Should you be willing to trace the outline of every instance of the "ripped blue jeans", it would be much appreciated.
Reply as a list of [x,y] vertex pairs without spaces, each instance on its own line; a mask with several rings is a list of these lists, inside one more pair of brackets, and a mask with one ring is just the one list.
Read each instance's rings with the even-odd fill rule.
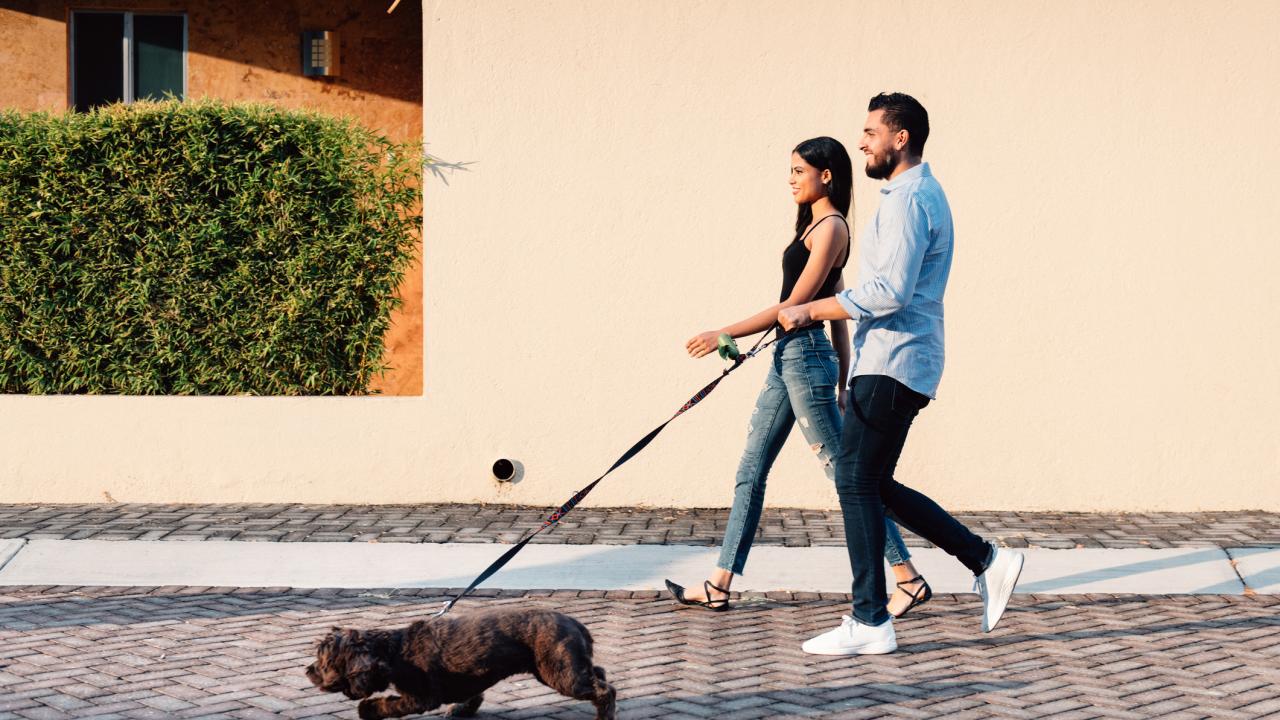
[[[739,576],[743,571],[761,517],[767,476],[794,424],[799,423],[803,435],[829,479],[835,480],[834,458],[837,454],[842,430],[842,416],[837,405],[838,357],[820,323],[786,335],[776,343],[765,385],[759,396],[749,425],[747,443],[737,472],[733,503],[717,566]],[[910,555],[895,524],[886,516],[884,555],[891,565],[907,562]]]

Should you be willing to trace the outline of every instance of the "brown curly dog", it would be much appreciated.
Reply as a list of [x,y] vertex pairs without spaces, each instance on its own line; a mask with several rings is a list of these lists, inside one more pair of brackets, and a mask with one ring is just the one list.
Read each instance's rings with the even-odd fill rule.
[[[473,715],[483,700],[483,691],[509,676],[525,672],[564,695],[594,703],[597,720],[614,720],[616,691],[605,679],[605,671],[592,663],[592,638],[585,626],[567,615],[540,608],[510,609],[497,608],[453,618],[443,617],[414,623],[405,629],[385,631],[334,628],[319,643],[316,662],[305,668],[308,679],[323,691],[340,692],[352,699],[359,699],[358,716],[367,720],[427,712],[447,703],[455,703],[446,714],[459,717]],[[393,685],[400,695],[369,697]]]

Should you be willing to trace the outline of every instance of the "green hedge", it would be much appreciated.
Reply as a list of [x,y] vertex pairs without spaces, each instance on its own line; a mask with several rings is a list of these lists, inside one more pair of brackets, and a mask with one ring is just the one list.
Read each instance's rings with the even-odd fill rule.
[[398,145],[350,121],[263,106],[168,102],[106,107],[86,114],[0,113],[0,393],[339,395],[368,393],[370,378],[383,371],[384,336],[418,237],[422,162],[421,145]]

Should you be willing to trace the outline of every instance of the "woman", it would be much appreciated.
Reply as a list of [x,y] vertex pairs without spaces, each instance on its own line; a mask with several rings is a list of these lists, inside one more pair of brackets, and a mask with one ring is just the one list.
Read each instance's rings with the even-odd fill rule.
[[[834,480],[833,458],[838,447],[847,392],[843,380],[849,371],[849,335],[845,321],[832,322],[833,347],[820,322],[787,333],[776,342],[770,370],[749,424],[747,445],[738,468],[733,503],[717,567],[699,588],[686,589],[667,579],[667,587],[678,602],[718,610],[728,609],[731,580],[742,573],[761,515],[767,475],[796,420],[829,479]],[[850,231],[846,220],[851,204],[852,165],[844,146],[830,137],[820,137],[800,143],[791,154],[790,186],[798,209],[795,236],[783,253],[783,281],[780,302],[721,330],[702,332],[685,343],[690,356],[698,359],[716,350],[718,336],[725,332],[736,338],[760,333],[773,325],[780,309],[832,296],[843,289],[842,272],[850,253]],[[897,618],[931,598],[932,591],[910,562],[910,556],[894,523],[886,518],[885,554],[899,582],[887,610]]]

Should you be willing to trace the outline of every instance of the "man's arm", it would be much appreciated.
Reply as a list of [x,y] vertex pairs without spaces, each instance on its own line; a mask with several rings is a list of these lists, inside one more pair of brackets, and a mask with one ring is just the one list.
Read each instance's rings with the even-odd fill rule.
[[851,319],[855,322],[888,315],[901,309],[910,301],[930,242],[927,216],[913,195],[902,199],[907,205],[902,212],[885,212],[883,207],[880,214],[881,224],[874,248],[870,248],[870,278],[858,286],[843,291],[831,298],[780,310],[778,318],[785,330],[819,320]]
[[851,318],[835,297],[831,297],[801,305],[782,308],[778,313],[777,318],[783,329],[787,331],[821,320],[847,320]]
[[903,308],[911,299],[930,242],[928,217],[915,195],[902,198],[906,205],[900,212],[880,212],[881,225],[875,246],[870,249],[870,277],[861,284],[836,295],[835,299],[850,317],[856,321],[886,316]]

